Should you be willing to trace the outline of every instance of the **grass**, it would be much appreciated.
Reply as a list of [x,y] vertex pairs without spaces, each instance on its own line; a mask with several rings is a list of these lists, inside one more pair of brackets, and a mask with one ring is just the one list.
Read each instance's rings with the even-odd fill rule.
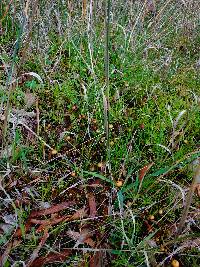
[[[35,1],[27,6],[28,14],[21,3],[13,3],[8,1],[0,4],[0,23],[2,27],[0,54],[1,140],[0,221],[1,266],[8,266],[97,266],[175,266],[173,260],[177,260],[181,266],[198,266],[199,256],[199,218],[198,195],[195,193],[182,233],[177,236],[177,230],[184,208],[187,203],[187,193],[193,180],[195,164],[199,159],[200,135],[199,94],[200,84],[198,63],[199,57],[199,34],[198,5],[195,1],[188,3],[181,1],[156,1],[156,15],[149,12],[143,1],[128,1],[124,4],[119,1],[111,2],[110,30],[107,37],[107,48],[105,52],[105,7],[103,1],[94,2],[86,1],[82,4],[45,1]],[[63,207],[70,201],[74,202],[71,207]],[[2,138],[6,127],[6,140]],[[12,86],[8,84],[9,79],[13,81]],[[105,121],[108,128],[105,132]],[[40,209],[45,215],[39,214]],[[6,121],[6,111],[9,115]],[[105,75],[105,63],[107,71]]]

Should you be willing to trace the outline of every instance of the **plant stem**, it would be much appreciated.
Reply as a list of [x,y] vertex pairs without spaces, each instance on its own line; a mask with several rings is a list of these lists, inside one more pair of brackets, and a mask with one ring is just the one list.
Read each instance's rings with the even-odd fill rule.
[[111,0],[106,0],[106,15],[105,13],[106,18],[106,22],[105,26],[106,30],[105,35],[105,71],[106,89],[106,108],[104,108],[105,112],[105,127],[107,143],[107,160],[109,168],[109,173],[110,171],[110,151],[109,132],[109,112],[110,108],[109,93],[109,56],[110,38],[110,14],[111,4]]

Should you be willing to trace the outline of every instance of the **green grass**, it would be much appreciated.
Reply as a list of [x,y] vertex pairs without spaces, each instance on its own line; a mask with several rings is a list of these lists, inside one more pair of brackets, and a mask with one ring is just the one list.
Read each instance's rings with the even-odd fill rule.
[[[29,265],[36,248],[41,248],[35,258],[68,248],[71,252],[66,259],[57,263],[48,263],[47,266],[74,266],[75,263],[90,267],[96,249],[100,250],[95,258],[105,258],[104,266],[143,266],[163,264],[170,267],[172,259],[177,259],[181,266],[198,266],[199,246],[182,249],[173,255],[173,251],[185,244],[186,240],[199,237],[198,231],[199,227],[198,218],[194,216],[198,209],[198,197],[195,195],[183,233],[178,239],[172,228],[177,226],[183,210],[183,197],[192,180],[193,174],[191,163],[200,156],[200,134],[199,91],[200,87],[199,70],[195,65],[199,57],[199,22],[191,4],[186,15],[184,7],[170,3],[162,16],[157,15],[157,21],[149,14],[145,16],[145,10],[139,15],[142,8],[140,1],[133,3],[128,1],[125,6],[113,2],[110,29],[109,88],[110,92],[109,125],[109,146],[106,143],[104,102],[102,92],[105,88],[104,56],[105,52],[103,9],[99,9],[95,16],[92,31],[88,32],[88,17],[84,23],[80,18],[81,6],[74,4],[70,19],[70,10],[60,2],[55,4],[55,14],[50,8],[50,2],[40,4],[40,13],[37,19],[32,17],[34,26],[31,36],[31,43],[26,52],[25,62],[21,61],[23,42],[12,59],[21,24],[17,17],[13,18],[11,8],[2,22],[3,33],[0,37],[2,65],[9,67],[14,62],[13,79],[19,78],[18,83],[14,84],[10,97],[10,112],[7,143],[2,149],[0,163],[1,168],[0,241],[4,266],[22,266],[22,261]],[[75,207],[54,214],[36,217],[40,220],[50,220],[57,215],[62,216],[72,215],[77,210],[87,207],[87,215],[72,221],[63,221],[48,228],[49,238],[39,247],[44,234],[37,231],[38,224],[32,224],[29,232],[25,234],[25,227],[32,211],[55,205],[66,201],[75,201]],[[8,98],[8,91],[5,85],[9,74],[2,68],[0,74],[1,122],[1,133],[4,127],[3,118]],[[69,235],[68,231],[80,232],[87,228],[96,246],[92,246],[85,241],[76,247],[76,241]],[[16,240],[13,235],[18,226],[22,232],[21,242],[5,254],[9,242]],[[95,197],[97,219],[89,218],[91,194]],[[140,184],[140,170],[149,163],[154,163]],[[43,81],[43,85],[35,75],[27,75],[22,79],[22,74],[34,71]],[[110,172],[106,162],[108,146],[110,150]],[[22,19],[22,7],[16,3],[16,12]],[[16,216],[10,225],[5,218],[9,215]],[[164,6],[164,1],[160,1],[157,6],[158,14]],[[27,104],[28,94],[35,97],[32,104]],[[6,7],[1,4],[0,20]],[[22,41],[28,32],[25,26]],[[117,188],[117,181],[122,181],[122,186]]]

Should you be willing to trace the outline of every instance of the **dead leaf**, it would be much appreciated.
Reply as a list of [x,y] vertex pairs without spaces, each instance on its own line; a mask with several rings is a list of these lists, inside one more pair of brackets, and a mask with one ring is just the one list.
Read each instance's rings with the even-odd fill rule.
[[[32,211],[27,220],[27,222],[24,227],[25,231],[24,229],[25,233],[26,233],[30,230],[33,224],[38,224],[43,226],[39,227],[37,231],[41,231],[45,229],[45,226],[49,225],[47,226],[58,224],[58,223],[66,220],[67,219],[71,219],[72,216],[55,217],[47,220],[43,220],[37,219],[36,218],[40,216],[43,216],[59,212],[60,211],[66,209],[72,205],[76,204],[75,203],[71,201],[72,202],[63,202],[59,204],[51,206],[51,207],[44,209],[36,211]],[[15,233],[14,236],[15,237],[21,237],[22,235],[22,233],[21,228],[18,228]]]
[[197,247],[199,247],[200,245],[200,238],[195,238],[197,239],[189,240],[188,240],[184,242],[181,244],[180,245],[181,248],[182,246],[183,250],[190,248],[191,249]]
[[141,169],[139,171],[139,181],[141,182],[146,174],[153,165],[155,163],[150,163],[146,165]]
[[70,201],[68,202],[63,202],[59,204],[51,206],[50,208],[40,210],[32,212],[30,216],[30,218],[34,218],[39,216],[43,216],[51,214],[56,213],[63,210],[68,208],[73,205],[75,205],[75,202]]
[[153,232],[153,228],[146,219],[145,221],[144,219],[144,224],[146,227],[148,233],[149,233]]
[[90,217],[95,217],[97,213],[96,204],[95,197],[93,193],[89,193],[88,196],[89,207],[90,213]]
[[0,70],[6,70],[7,68],[8,67],[4,64],[3,64],[1,65],[0,66]]
[[82,18],[85,19],[87,11],[87,0],[83,0],[82,3]]
[[37,232],[39,232],[44,231],[44,230],[47,226],[49,227],[57,224],[61,222],[64,222],[78,220],[82,218],[87,216],[87,214],[85,208],[84,208],[77,211],[72,215],[70,217],[70,215],[59,217],[54,217],[48,220],[43,220],[32,218],[31,217],[30,222],[36,224],[40,224],[39,229],[38,227]]
[[200,197],[200,184],[197,184],[195,187],[195,188],[197,192],[198,197]]
[[84,243],[88,245],[93,248],[95,248],[95,242],[91,239],[93,238],[88,238],[86,239],[85,239]]
[[40,257],[33,261],[29,267],[40,267],[45,266],[45,265],[50,263],[54,263],[58,264],[58,262],[65,262],[72,252],[70,251],[72,250],[64,249],[62,251],[58,252],[51,252],[45,256],[44,257]]

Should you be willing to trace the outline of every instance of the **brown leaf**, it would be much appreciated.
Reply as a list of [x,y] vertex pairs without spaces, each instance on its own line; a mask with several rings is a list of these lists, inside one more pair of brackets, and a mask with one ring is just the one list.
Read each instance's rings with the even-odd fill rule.
[[103,259],[105,259],[105,255],[102,255],[104,254],[100,251],[96,251],[98,252],[95,252],[93,256],[91,258],[89,264],[90,267],[99,267],[104,266],[102,263]]
[[[103,188],[104,186],[102,184],[100,179],[95,179],[97,180],[90,182],[92,183],[87,184],[86,186],[92,188],[96,188],[100,187]],[[81,185],[79,186],[82,190],[82,188],[85,188],[85,186],[86,185]]]
[[[67,216],[59,217],[60,218],[56,217],[46,220],[42,220],[36,219],[35,218],[40,216],[45,215],[56,213],[69,207],[70,206],[76,204],[73,202],[65,202],[55,205],[52,206],[52,207],[36,211],[32,211],[27,220],[27,222],[24,227],[25,229],[25,233],[26,233],[30,230],[32,225],[35,224],[44,225],[41,227],[39,227],[38,232],[44,230],[45,228],[44,226],[50,225],[54,225],[67,219],[72,217],[73,215],[71,217]],[[20,228],[18,228],[15,233],[14,236],[15,237],[20,237],[22,236],[22,232]]]
[[68,218],[69,218],[68,214],[67,216],[58,217],[54,217],[50,219],[44,220],[37,219],[33,218],[30,219],[30,221],[32,224],[47,225],[55,225],[67,219]]
[[152,166],[154,163],[150,163],[144,166],[144,167],[139,170],[139,181],[141,182],[146,174]]
[[85,239],[84,243],[88,245],[93,248],[95,248],[95,242],[91,239],[93,238],[88,238],[86,239]]
[[143,220],[145,221],[143,222],[146,227],[148,233],[151,233],[153,231],[153,227],[151,226],[147,220]]
[[97,213],[96,204],[95,197],[93,193],[89,193],[88,196],[89,207],[90,213],[90,217],[95,217]]
[[200,197],[200,183],[198,183],[195,187],[198,197]]
[[44,230],[47,226],[50,227],[59,223],[62,222],[77,220],[87,216],[87,214],[85,208],[84,208],[75,212],[74,214],[70,216],[70,215],[59,217],[54,217],[47,220],[43,220],[32,218],[31,217],[30,222],[34,224],[38,224],[40,225],[36,232],[39,232],[44,231]]
[[40,257],[33,261],[29,267],[39,267],[46,266],[44,265],[51,263],[55,263],[56,261],[56,265],[59,262],[65,262],[72,252],[70,251],[72,250],[64,249],[62,251],[58,252],[51,252],[45,256],[44,257]]
[[31,219],[32,224],[33,223],[36,224],[40,224],[40,225],[37,230],[36,232],[38,233],[43,231],[48,227],[52,227],[54,225],[58,224],[58,223],[66,221],[69,217],[70,216],[64,216],[60,217],[55,217],[48,220],[43,220],[33,219],[35,218]]
[[33,211],[30,216],[32,218],[40,216],[43,216],[51,214],[56,213],[63,210],[68,208],[73,205],[75,205],[75,202],[71,201],[67,202],[63,202],[59,204],[51,206],[52,207],[36,211]]
[[190,248],[191,249],[197,247],[199,247],[200,245],[200,238],[195,238],[197,239],[189,240],[188,240],[184,242],[180,245],[183,249],[184,250]]
[[75,231],[70,230],[66,232],[67,235],[74,240],[78,240],[80,237],[80,233]]
[[6,65],[2,64],[1,66],[0,64],[0,70],[6,70],[7,69]]

